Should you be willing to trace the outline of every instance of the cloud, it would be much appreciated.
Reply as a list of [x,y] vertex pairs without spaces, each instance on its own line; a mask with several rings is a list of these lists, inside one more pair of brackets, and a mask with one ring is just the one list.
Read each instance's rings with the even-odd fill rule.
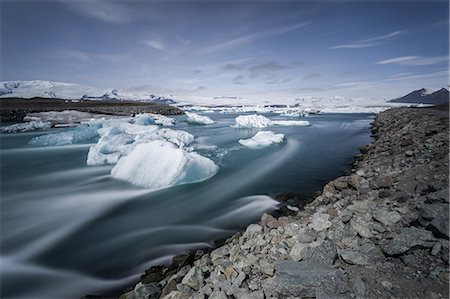
[[128,57],[124,55],[112,54],[103,54],[91,53],[82,51],[74,50],[66,50],[68,51],[63,51],[61,52],[63,56],[84,62],[103,61],[111,63],[114,63],[119,62],[127,58]]
[[303,27],[310,23],[299,23],[293,25],[266,30],[253,33],[239,37],[217,44],[203,48],[199,53],[203,55],[204,54],[208,54],[220,51],[228,50],[248,44],[256,41],[265,39],[280,35]]
[[142,42],[152,48],[158,50],[165,50],[167,48],[165,44],[159,40],[146,40]]
[[244,76],[240,75],[236,76],[233,80],[233,84],[244,84],[244,82],[242,81],[244,78]]
[[316,79],[316,78],[321,77],[321,74],[317,73],[312,73],[308,74],[301,79],[304,80],[304,81]]
[[102,0],[88,1],[83,0],[79,1],[63,0],[62,2],[69,8],[73,11],[83,16],[93,18],[101,21],[110,23],[121,24],[126,23],[132,20],[132,15],[129,10],[125,7],[120,5],[118,1],[106,1]]
[[371,38],[367,39],[357,40],[347,44],[339,45],[328,48],[331,49],[341,49],[346,48],[351,49],[364,48],[371,47],[379,45],[384,44],[385,41],[393,37],[404,33],[406,31],[394,31],[394,32],[384,35]]
[[193,74],[197,74],[195,75],[200,74],[203,72],[201,71],[203,70],[197,69],[193,71]]
[[221,68],[222,70],[227,71],[240,71],[244,68],[241,66],[236,64],[230,63],[228,63],[221,66]]
[[393,64],[407,66],[420,66],[436,64],[449,61],[449,57],[447,56],[422,57],[418,56],[399,56],[401,57],[397,57],[384,60],[376,62],[376,64],[380,64],[382,65],[389,64]]
[[267,84],[281,84],[286,83],[292,80],[289,78],[285,78],[287,79],[272,79],[265,82]]
[[195,86],[193,89],[193,91],[197,91],[206,90],[207,88],[207,87],[200,85],[199,86]]
[[266,76],[279,71],[289,68],[289,66],[285,66],[275,61],[269,61],[269,62],[262,64],[256,65],[249,68],[251,78],[255,78],[261,76],[266,75]]

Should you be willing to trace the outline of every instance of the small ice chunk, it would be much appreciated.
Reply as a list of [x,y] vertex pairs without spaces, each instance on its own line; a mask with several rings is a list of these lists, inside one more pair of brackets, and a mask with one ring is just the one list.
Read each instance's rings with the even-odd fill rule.
[[284,126],[310,126],[310,125],[309,121],[305,121],[289,120],[281,120],[277,121],[273,121],[271,122],[275,125]]
[[136,185],[156,190],[182,184],[198,182],[205,180],[215,175],[219,168],[213,161],[194,152],[188,152],[175,146],[174,144],[164,141],[153,141],[148,143],[138,144],[130,154],[121,158],[111,171],[111,176],[115,178],[124,180]]
[[140,115],[136,115],[134,119],[134,123],[140,125],[145,126],[150,125],[154,125],[156,124],[155,120],[151,115],[147,114],[138,114]]
[[273,123],[267,117],[260,115],[252,114],[254,115],[240,115],[235,119],[236,123],[236,127],[249,128],[255,127],[258,128],[263,128],[271,126]]
[[284,134],[275,134],[274,132],[270,131],[261,131],[257,133],[251,138],[249,139],[241,139],[240,138],[239,143],[249,148],[253,149],[257,149],[271,145],[275,143],[279,143],[283,142],[284,138]]
[[203,116],[195,113],[189,112],[185,112],[185,113],[187,116],[187,122],[192,124],[196,124],[205,125],[214,124],[214,121],[210,118],[207,116]]
[[43,129],[47,129],[51,128],[51,123],[49,122],[43,122],[39,120],[34,120],[27,122],[23,123],[19,123],[1,127],[1,132],[4,133],[11,133],[29,131]]
[[174,126],[175,124],[175,119],[163,115],[157,114],[148,113],[146,114],[140,114],[142,115],[146,115],[153,118],[155,122],[155,124],[163,126]]

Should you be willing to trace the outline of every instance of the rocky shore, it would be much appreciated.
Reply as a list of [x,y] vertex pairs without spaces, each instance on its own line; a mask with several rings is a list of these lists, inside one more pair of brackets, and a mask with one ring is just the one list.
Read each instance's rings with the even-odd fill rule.
[[326,185],[321,193],[295,215],[275,218],[265,213],[259,223],[249,225],[246,230],[233,236],[221,246],[210,252],[200,251],[195,254],[178,255],[170,267],[153,267],[133,289],[120,298],[295,298],[299,297],[334,298],[449,298],[449,267],[449,198],[448,181],[449,159],[448,110],[417,108],[396,108],[378,114],[372,128],[375,142],[362,148],[354,164],[350,175],[337,178]]
[[185,113],[182,110],[176,107],[161,103],[144,102],[118,101],[72,100],[41,98],[24,99],[16,98],[2,98],[0,101],[0,119],[2,123],[15,122],[21,122],[25,116],[31,113],[50,111],[54,111],[75,110],[83,112],[116,115],[129,115],[141,113],[152,113],[164,115],[177,115]]

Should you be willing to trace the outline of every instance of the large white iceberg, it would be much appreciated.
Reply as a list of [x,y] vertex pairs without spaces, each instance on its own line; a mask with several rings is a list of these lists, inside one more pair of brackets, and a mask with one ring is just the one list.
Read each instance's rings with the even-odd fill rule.
[[207,116],[198,115],[198,114],[190,112],[185,112],[185,113],[187,116],[187,122],[192,124],[196,124],[205,125],[214,124],[214,121],[210,118]]
[[155,125],[149,125],[145,126],[123,122],[104,123],[104,127],[98,130],[100,138],[96,144],[90,147],[88,154],[87,161],[87,165],[113,164],[117,163],[120,157],[128,155],[135,148],[137,144],[145,143],[156,140],[167,141],[181,148],[185,147],[194,141],[194,136],[187,132],[178,130],[174,130],[166,128],[160,128]]
[[265,116],[253,114],[254,115],[240,115],[235,119],[237,128],[238,127],[245,128],[250,128],[254,127],[259,128],[264,128],[273,125],[272,121],[266,117]]
[[35,120],[27,122],[14,124],[6,126],[1,127],[1,132],[4,133],[11,133],[29,131],[37,130],[42,129],[47,129],[51,128],[51,123],[49,122],[43,122],[39,120]]
[[251,138],[247,139],[241,139],[240,138],[239,143],[249,148],[256,149],[257,149],[271,145],[275,143],[279,143],[283,142],[284,138],[284,134],[275,134],[274,132],[270,131],[261,131],[257,133]]
[[194,152],[188,152],[166,141],[151,141],[153,142],[139,144],[126,156],[121,158],[111,171],[111,176],[115,178],[124,180],[137,185],[155,190],[177,185],[197,182],[205,180],[215,175],[219,168],[213,161]]
[[308,126],[311,124],[307,121],[287,120],[279,120],[273,121],[266,117],[261,115],[257,115],[240,115],[235,119],[236,123],[236,127],[245,128],[264,128],[275,125],[284,126]]
[[163,115],[150,113],[144,113],[136,115],[134,119],[136,124],[145,125],[150,125],[154,124],[164,126],[174,126],[175,122],[176,122],[174,118],[171,118]]

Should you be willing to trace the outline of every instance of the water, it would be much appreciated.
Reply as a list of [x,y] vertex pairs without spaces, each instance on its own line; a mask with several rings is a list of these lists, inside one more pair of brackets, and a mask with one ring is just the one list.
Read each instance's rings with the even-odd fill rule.
[[[366,114],[332,114],[314,115],[306,119],[313,124],[309,127],[270,127],[273,132],[286,134],[286,142],[259,150],[251,150],[240,146],[237,140],[253,136],[259,130],[231,128],[236,114],[208,114],[217,123],[210,126],[198,126],[186,124],[184,115],[179,117],[175,129],[190,131],[202,144],[217,145],[218,149],[212,153],[207,145],[200,153],[221,157],[219,174],[206,181],[152,192],[109,177],[112,166],[86,166],[86,158],[90,143],[57,147],[33,147],[26,144],[33,138],[48,132],[1,134],[1,297],[76,298],[91,293],[114,294],[132,284],[146,268],[156,264],[167,263],[172,256],[188,249],[210,246],[213,240],[228,236],[259,218],[263,212],[274,208],[275,202],[268,197],[285,192],[297,193],[301,199],[305,199],[321,188],[323,184],[348,170],[359,147],[370,142],[369,126],[374,116]],[[267,115],[272,119],[277,119],[276,115]]]

